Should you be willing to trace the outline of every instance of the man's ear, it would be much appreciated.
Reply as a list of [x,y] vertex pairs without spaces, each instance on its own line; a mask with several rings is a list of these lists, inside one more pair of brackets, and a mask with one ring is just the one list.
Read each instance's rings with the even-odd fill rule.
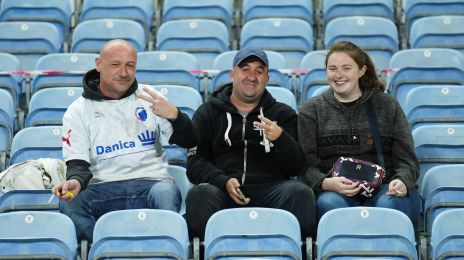
[[96,69],[99,73],[100,72],[101,60],[100,58],[96,58],[95,61]]

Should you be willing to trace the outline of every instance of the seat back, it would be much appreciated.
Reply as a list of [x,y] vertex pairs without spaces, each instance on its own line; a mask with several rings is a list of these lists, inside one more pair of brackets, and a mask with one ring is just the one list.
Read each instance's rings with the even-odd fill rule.
[[14,55],[7,53],[0,53],[0,71],[6,73],[0,73],[0,89],[4,89],[9,92],[13,99],[16,107],[20,108],[19,107],[19,98],[21,93],[21,89],[19,84],[21,81],[21,75],[10,74],[9,72],[21,71],[20,62]]
[[277,102],[280,102],[286,104],[292,108],[296,112],[298,112],[298,109],[295,95],[289,90],[285,88],[272,86],[267,86],[266,88],[271,95],[275,98]]
[[323,0],[323,10],[322,17],[323,15],[324,24],[326,24],[330,21],[335,18],[349,16],[368,16],[381,17],[389,19],[393,21],[395,20],[394,13],[394,4],[392,0],[327,0]]
[[186,173],[186,168],[180,166],[174,165],[168,165],[168,172],[170,176],[174,178],[176,184],[180,191],[182,196],[182,200],[181,209],[179,213],[182,215],[185,214],[185,210],[186,206],[185,203],[185,199],[189,190],[193,187],[193,185],[188,179]]
[[[14,123],[16,119],[15,103],[12,96],[4,89],[0,89],[0,141],[1,139],[0,146],[0,153],[5,153],[9,151],[12,140],[15,127]],[[0,167],[2,166],[0,163]]]
[[245,23],[253,19],[270,18],[294,18],[301,19],[307,22],[312,25],[313,23],[313,6],[312,1],[298,0],[277,1],[269,0],[244,0],[242,5],[243,23]]
[[433,225],[431,237],[432,259],[450,259],[454,258],[456,259],[464,257],[464,209],[453,209],[439,215]]
[[306,54],[303,58],[301,62],[300,69],[308,69],[307,73],[303,75],[300,79],[299,90],[302,103],[307,99],[313,96],[314,90],[313,88],[323,85],[328,85],[327,76],[325,62],[327,51],[325,50],[321,50],[317,51],[313,51]]
[[0,196],[0,213],[8,212],[13,211],[33,211],[37,210],[42,211],[54,211],[59,212],[59,199],[52,194],[50,190],[12,190],[7,192]]

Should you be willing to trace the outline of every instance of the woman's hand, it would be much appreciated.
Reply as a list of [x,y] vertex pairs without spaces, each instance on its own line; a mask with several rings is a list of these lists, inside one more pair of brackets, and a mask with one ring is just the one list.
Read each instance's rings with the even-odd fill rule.
[[344,195],[349,197],[357,195],[360,192],[361,186],[359,186],[359,182],[354,182],[344,177],[332,177],[330,178],[325,178],[322,183],[322,189],[324,190],[333,191]]

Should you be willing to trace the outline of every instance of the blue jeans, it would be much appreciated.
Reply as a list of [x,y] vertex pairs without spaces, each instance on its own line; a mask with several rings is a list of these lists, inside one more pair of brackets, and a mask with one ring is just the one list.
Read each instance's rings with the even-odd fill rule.
[[122,181],[94,184],[88,185],[86,189],[80,192],[72,201],[66,202],[60,201],[60,211],[71,218],[76,228],[77,236],[79,240],[85,239],[92,243],[93,240],[93,231],[95,224],[99,217],[106,213],[117,210],[146,208],[159,209],[164,209],[179,212],[181,204],[181,194],[176,184],[170,181],[161,181],[142,179],[133,179],[135,180]]
[[320,194],[317,199],[317,215],[319,220],[327,211],[338,208],[359,206],[376,207],[389,208],[398,210],[404,213],[414,222],[419,215],[422,203],[418,193],[414,190],[408,190],[408,195],[404,197],[392,196],[386,194],[388,191],[388,184],[383,184],[377,194],[371,198],[367,198],[360,195],[356,196],[350,197],[331,191],[325,191]]

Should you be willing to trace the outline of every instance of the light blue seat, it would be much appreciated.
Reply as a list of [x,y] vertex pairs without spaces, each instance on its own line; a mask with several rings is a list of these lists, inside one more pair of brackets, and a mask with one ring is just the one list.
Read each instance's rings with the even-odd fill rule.
[[59,212],[59,200],[55,195],[49,203],[49,200],[52,195],[51,190],[12,190],[4,193],[0,197],[0,213],[15,211],[54,211]]
[[62,125],[62,121],[64,114],[71,103],[81,96],[83,91],[83,87],[57,87],[55,88],[49,88],[36,92],[32,97],[29,103],[29,108],[25,123],[25,127],[51,125],[58,126]]
[[54,54],[49,54],[41,57],[36,63],[35,70],[56,71],[63,73],[39,74],[32,79],[30,94],[32,95],[39,90],[47,88],[60,87],[82,87],[82,76],[89,70],[95,68],[95,60],[99,55],[92,53],[58,53]]
[[240,48],[249,47],[257,47],[266,50],[276,51],[282,54],[285,58],[289,68],[299,68],[301,60],[306,53],[313,50],[313,31],[311,26],[306,22],[300,19],[292,18],[265,18],[252,20],[245,23],[241,31],[240,44]]
[[197,0],[193,1],[187,0],[163,0],[163,11],[162,18],[163,22],[174,20],[189,19],[210,19],[217,20],[225,24],[227,28],[231,28],[234,13],[233,0]]
[[394,5],[393,0],[323,0],[323,10],[322,17],[323,15],[324,24],[326,24],[331,20],[335,18],[347,16],[368,16],[381,17],[389,19],[393,21],[395,20],[394,13]]
[[418,259],[417,252],[415,248],[415,238],[413,225],[409,218],[403,213],[394,209],[374,207],[347,207],[332,210],[323,215],[318,224],[317,239],[317,259]]
[[320,86],[324,86],[328,84],[327,80],[327,76],[325,62],[327,51],[325,50],[320,50],[307,53],[303,58],[301,62],[300,69],[308,69],[307,73],[303,75],[300,79],[299,89],[300,97],[300,102],[303,103],[307,99],[313,96],[314,90]]
[[13,138],[11,150],[11,154],[9,164],[10,165],[20,162],[32,159],[47,158],[63,159],[62,152],[62,138],[61,127],[53,126],[38,126],[36,127],[30,127],[24,128],[17,132]]
[[253,257],[262,257],[259,259],[301,259],[301,244],[300,226],[295,216],[287,211],[271,208],[264,208],[244,207],[221,210],[212,215],[208,221],[206,227],[204,243],[205,251],[205,259],[249,259]]
[[167,85],[165,84],[188,86],[193,88],[199,91],[199,83],[197,78],[191,72],[199,69],[198,61],[196,60],[195,56],[187,52],[173,51],[151,51],[147,52],[139,52],[138,54],[136,78],[139,83],[154,85]]
[[410,48],[451,48],[459,51],[464,55],[464,14],[460,16],[433,16],[420,18],[415,21],[411,28],[409,39],[409,44]]
[[422,17],[430,16],[445,15],[464,15],[464,2],[461,0],[409,0],[405,1],[402,1],[406,30],[407,35],[410,30],[413,23],[418,19]]
[[244,0],[242,6],[242,10],[243,22],[245,23],[253,19],[270,18],[295,18],[304,20],[312,25],[313,23],[313,6],[312,1],[300,0],[288,0],[284,1],[264,0]]
[[[15,103],[15,107],[19,107],[19,103],[21,92],[22,92],[19,84],[22,80],[20,75],[13,74],[9,74],[5,73],[6,74],[0,74],[0,89],[4,89],[9,92],[13,99]],[[21,71],[20,62],[14,55],[7,53],[0,53],[0,71],[7,72]]]
[[18,211],[0,214],[0,258],[7,259],[75,259],[77,256],[77,246],[76,233],[74,225],[70,218],[63,214],[57,212],[37,211]]
[[93,233],[93,244],[89,252],[89,259],[133,259],[137,258],[150,259],[188,259],[188,255],[189,239],[187,225],[184,218],[178,213],[166,210],[154,209],[133,209],[114,211],[105,214],[97,220]]
[[276,100],[276,101],[289,105],[296,112],[298,112],[298,109],[295,95],[289,90],[285,88],[272,86],[266,86],[267,89],[270,93]]
[[174,165],[168,165],[168,171],[169,175],[173,177],[177,186],[179,189],[181,193],[182,199],[181,209],[179,213],[184,216],[186,207],[185,203],[185,199],[189,190],[193,187],[193,184],[189,181],[187,176],[186,173],[186,168],[180,166]]
[[99,19],[95,20],[89,20],[80,22],[73,31],[71,52],[95,53],[99,53],[101,48],[108,40],[117,39],[123,39],[131,43],[134,48],[137,52],[146,50],[146,39],[144,28],[138,23],[134,21],[125,19]]
[[414,140],[414,145],[416,154],[419,160],[421,174],[417,182],[420,188],[422,184],[422,178],[427,171],[434,166],[445,164],[455,164],[464,163],[464,124],[448,123],[449,124],[423,125],[417,127],[411,132]]
[[88,20],[109,18],[114,19],[126,19],[133,20],[141,24],[145,30],[148,39],[148,34],[151,28],[154,12],[153,0],[139,0],[135,1],[119,0],[100,0],[96,1],[90,0],[83,0],[82,11],[80,15],[80,22]]
[[432,248],[432,259],[462,259],[464,256],[464,225],[463,221],[464,217],[464,209],[454,209],[443,213],[438,216],[432,228],[431,242]]
[[433,48],[429,49],[409,49],[399,51],[393,55],[390,61],[390,67],[394,72],[390,74],[388,86],[388,92],[397,99],[400,104],[404,104],[407,92],[420,85],[440,84],[464,85],[464,56],[456,50],[440,48]]
[[19,1],[15,0],[2,0],[1,3],[0,21],[25,21],[48,22],[53,24],[57,28],[60,35],[60,42],[64,42],[70,31],[71,21],[73,13],[73,7],[70,0],[45,0],[41,1],[33,0],[23,0]]
[[363,16],[348,16],[332,19],[326,26],[324,40],[325,47],[328,49],[335,43],[343,40],[347,40],[353,42],[361,48],[367,51],[372,58],[376,68],[388,68],[389,61],[393,54],[399,50],[399,39],[397,27],[393,21],[389,19],[381,17]]
[[15,132],[15,123],[16,117],[15,104],[13,98],[10,93],[3,89],[0,89],[0,169],[4,169],[6,165],[6,158],[7,154],[9,154],[11,146],[14,130]]
[[166,51],[183,51],[191,53],[196,57],[199,63],[200,69],[211,69],[214,59],[218,54],[229,50],[229,31],[223,23],[215,20],[199,19],[185,19],[183,20],[173,20],[162,23],[157,32],[156,43],[157,50]]
[[439,215],[448,210],[456,208],[464,208],[464,164],[450,164],[446,165],[441,165],[430,168],[425,174],[421,187],[421,196],[425,201],[423,214],[425,227],[425,231],[430,233],[432,229],[434,222]]
[[62,52],[63,42],[60,38],[59,30],[53,24],[46,22],[0,22],[0,52],[6,52],[14,55],[19,59],[22,70],[32,70],[34,67],[36,62],[41,56],[52,53]]
[[422,124],[437,124],[456,123],[458,122],[464,124],[464,87],[459,85],[426,85],[422,86],[417,86],[409,91],[406,95],[405,103],[401,104],[412,129]]

